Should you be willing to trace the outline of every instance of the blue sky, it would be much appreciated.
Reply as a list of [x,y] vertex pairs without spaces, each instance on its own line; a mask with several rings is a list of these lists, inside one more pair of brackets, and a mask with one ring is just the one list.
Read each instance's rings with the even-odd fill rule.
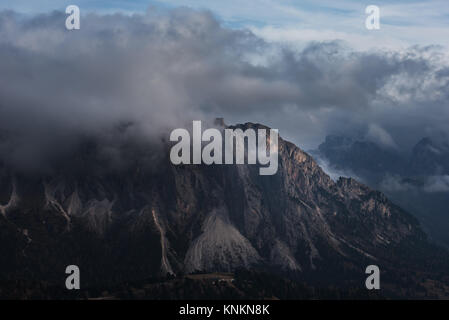
[[[234,28],[248,28],[260,36],[270,41],[280,41],[300,46],[310,40],[322,41],[339,39],[347,42],[354,47],[361,50],[376,47],[390,48],[407,47],[413,45],[449,45],[449,8],[447,0],[411,1],[397,0],[393,1],[379,0],[367,1],[345,0],[306,0],[300,1],[284,0],[165,0],[7,0],[1,0],[0,9],[10,9],[25,13],[47,12],[54,10],[63,10],[67,5],[74,4],[78,5],[83,13],[91,11],[102,13],[122,12],[128,14],[145,12],[150,7],[173,7],[184,6],[212,11],[226,26]],[[364,26],[366,5],[378,5],[381,10],[381,30],[367,31]]]

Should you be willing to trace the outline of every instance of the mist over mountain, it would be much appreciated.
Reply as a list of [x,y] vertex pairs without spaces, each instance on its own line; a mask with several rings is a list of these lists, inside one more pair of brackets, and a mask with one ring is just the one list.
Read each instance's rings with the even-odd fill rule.
[[[363,141],[328,139],[331,165],[392,185],[401,179],[397,186],[417,185],[425,173],[424,185],[435,191],[446,187],[447,161],[446,144],[424,140],[416,145],[412,161],[405,155],[420,138],[440,132],[447,135],[449,67],[446,52],[438,46],[416,46],[403,50],[356,51],[341,40],[308,43],[300,50],[261,39],[249,30],[224,27],[211,12],[183,8],[162,10],[150,8],[145,14],[86,14],[81,29],[71,33],[64,28],[65,14],[61,12],[24,15],[9,10],[0,13],[0,297],[57,297],[66,277],[65,266],[75,264],[81,268],[85,288],[119,286],[128,293],[131,283],[157,279],[157,285],[142,289],[145,297],[154,298],[180,284],[190,285],[184,274],[223,272],[242,275],[241,271],[268,274],[308,293],[294,292],[289,297],[323,298],[323,290],[333,288],[336,297],[364,290],[366,265],[379,265],[386,298],[425,297],[443,298],[448,296],[448,252],[430,243],[416,219],[382,194],[351,178],[331,179],[305,150],[317,145],[328,134],[365,137]],[[173,129],[190,127],[191,121],[210,119],[224,116],[229,123],[246,123],[238,128],[259,128],[258,122],[280,130],[279,169],[276,175],[261,177],[257,166],[244,165],[226,166],[173,166],[169,160],[169,134]],[[231,292],[242,298],[255,297],[249,293],[234,285]],[[408,170],[422,176],[408,177]],[[179,276],[175,283],[165,281]]]
[[447,235],[447,229],[449,225],[449,214],[448,210],[449,202],[449,150],[447,137],[442,135],[420,139],[408,152],[402,152],[397,149],[380,145],[371,141],[341,136],[328,136],[318,149],[312,152],[315,158],[325,162],[327,171],[336,175],[356,177],[372,187],[383,191],[397,203],[418,217],[434,240],[449,247],[449,239]]
[[[364,272],[367,265],[376,264],[383,270],[384,295],[391,297],[442,297],[449,280],[444,272],[449,264],[449,254],[428,242],[416,219],[391,202],[383,195],[350,178],[342,178],[335,182],[327,176],[311,157],[290,142],[279,139],[279,170],[274,176],[260,176],[256,165],[172,165],[168,158],[158,163],[157,170],[149,170],[142,157],[136,157],[136,162],[125,170],[102,171],[96,169],[100,146],[76,150],[74,160],[85,164],[82,171],[62,171],[40,176],[17,174],[6,165],[1,168],[2,185],[0,197],[1,271],[2,281],[7,283],[21,279],[33,293],[40,292],[32,283],[36,280],[55,285],[63,280],[65,266],[76,263],[82,271],[84,287],[100,285],[109,288],[131,281],[140,281],[169,274],[179,275],[197,272],[234,272],[241,269],[262,271],[302,281],[313,288],[339,287],[342,292],[364,287]],[[429,281],[436,281],[443,290],[438,292],[428,286]],[[249,123],[236,126],[243,129],[256,128],[260,126]],[[130,155],[140,154],[139,147],[130,147]]]
[[356,51],[340,40],[308,43],[300,50],[265,41],[248,30],[225,28],[211,12],[182,8],[166,10],[151,8],[144,14],[124,15],[88,14],[83,17],[83,27],[75,32],[66,31],[64,24],[66,14],[57,11],[47,14],[25,15],[10,11],[0,11],[0,156],[12,165],[34,170],[73,147],[86,137],[104,137],[103,143],[113,152],[117,151],[112,134],[118,126],[133,122],[133,132],[144,140],[158,141],[174,128],[185,127],[186,119],[211,119],[224,116],[230,123],[259,122],[280,129],[283,135],[306,149],[314,148],[329,134],[366,134],[373,141],[404,149],[409,148],[424,136],[440,131],[447,132],[448,104],[448,67],[445,51],[437,46],[415,47],[400,51],[386,50]]

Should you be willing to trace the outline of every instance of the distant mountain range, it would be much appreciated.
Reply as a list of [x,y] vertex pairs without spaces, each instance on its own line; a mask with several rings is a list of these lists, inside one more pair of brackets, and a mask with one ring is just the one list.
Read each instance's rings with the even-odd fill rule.
[[370,141],[353,139],[349,137],[331,135],[326,137],[325,141],[312,154],[322,157],[329,161],[334,168],[347,169],[351,170],[355,173],[364,177],[368,177],[372,175],[378,177],[385,174],[394,174],[404,176],[411,176],[424,175],[428,176],[449,174],[449,143],[445,141],[441,142],[437,142],[427,137],[422,139],[414,146],[409,154],[404,154],[394,149],[382,147],[375,143]]
[[449,247],[449,142],[441,138],[437,139],[427,137],[422,139],[407,153],[402,153],[394,149],[382,147],[374,142],[333,135],[327,137],[317,150],[311,151],[313,156],[327,165],[329,170],[345,176],[357,177],[369,186],[382,191],[402,207],[417,216],[434,240]]
[[[382,273],[382,296],[394,298],[423,297],[449,297],[449,255],[447,251],[430,243],[415,218],[387,199],[385,195],[351,178],[343,178],[333,181],[309,155],[291,143],[279,138],[279,170],[275,176],[260,176],[257,165],[172,165],[168,158],[168,145],[164,151],[164,157],[149,164],[136,155],[148,152],[134,146],[128,150],[133,159],[132,165],[113,170],[107,168],[99,154],[101,146],[91,141],[80,146],[63,168],[50,173],[28,174],[20,173],[3,164],[0,169],[0,279],[3,288],[14,287],[13,283],[20,283],[18,297],[40,296],[41,291],[51,297],[48,287],[64,288],[65,266],[75,264],[81,269],[83,287],[126,288],[129,283],[145,283],[145,279],[182,277],[186,274],[251,270],[281,277],[304,285],[314,292],[312,296],[320,298],[320,288],[337,288],[343,292],[365,292],[365,268],[371,264],[378,265]],[[371,150],[371,146],[329,138],[320,150],[335,156],[344,164],[350,158],[354,170],[366,162],[368,167],[386,171],[391,167],[400,169],[399,160],[387,153],[381,154]],[[152,286],[148,298],[157,298],[162,286]],[[247,123],[232,128],[267,128],[257,124]],[[253,297],[244,291],[240,291],[240,297]],[[0,296],[8,297],[8,290],[2,290]],[[378,156],[380,164],[369,155]]]

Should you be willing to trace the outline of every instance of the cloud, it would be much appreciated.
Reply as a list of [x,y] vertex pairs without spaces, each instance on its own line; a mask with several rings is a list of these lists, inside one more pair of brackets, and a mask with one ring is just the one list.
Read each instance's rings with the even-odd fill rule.
[[416,181],[408,181],[397,175],[386,175],[379,184],[379,188],[387,192],[402,192],[406,191],[419,190],[419,188],[423,186],[423,183],[420,181],[414,182]]
[[376,143],[381,146],[389,148],[397,148],[397,146],[390,134],[385,130],[379,126],[375,124],[371,124],[368,129],[367,136],[366,135],[367,140],[370,140]]
[[435,192],[449,192],[449,175],[444,175],[440,176],[433,176],[429,177],[427,183],[424,188],[425,191],[430,193]]
[[310,43],[301,50],[268,43],[248,30],[224,28],[210,12],[185,9],[152,10],[143,15],[107,15],[89,14],[83,17],[81,31],[68,31],[63,27],[66,15],[60,12],[31,16],[23,16],[10,11],[0,13],[0,158],[19,167],[38,167],[63,153],[70,153],[80,140],[93,137],[100,140],[106,155],[119,153],[127,141],[155,142],[167,137],[170,130],[188,124],[191,120],[224,117],[228,123],[257,121],[280,129],[281,135],[307,148],[315,147],[326,134],[341,131],[354,132],[367,129],[373,122],[377,126],[371,134],[385,143],[401,143],[412,140],[428,130],[447,130],[449,68],[439,47],[416,47],[403,51],[384,51],[360,52],[337,41]]
[[357,180],[364,183],[364,179],[356,175],[352,170],[347,169],[335,168],[337,167],[331,165],[328,160],[323,157],[321,157],[317,154],[313,154],[314,159],[322,169],[332,180],[336,182],[339,178],[343,177],[348,178],[350,177]]
[[449,175],[435,175],[418,177],[413,179],[404,179],[399,176],[391,175],[386,175],[383,179],[379,185],[380,189],[389,192],[408,192],[413,191],[417,192],[434,193],[442,193],[449,192]]

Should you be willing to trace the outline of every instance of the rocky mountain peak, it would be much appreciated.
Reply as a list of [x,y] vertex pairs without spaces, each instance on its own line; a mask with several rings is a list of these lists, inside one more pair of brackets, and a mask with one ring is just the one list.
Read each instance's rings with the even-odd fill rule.
[[[406,255],[417,246],[428,246],[425,236],[415,219],[391,202],[382,193],[374,191],[352,179],[341,179],[335,182],[321,169],[311,156],[293,144],[279,138],[279,170],[274,176],[259,176],[257,165],[173,165],[168,161],[160,161],[157,170],[104,171],[99,174],[47,176],[31,180],[24,175],[16,179],[14,206],[9,206],[13,187],[2,188],[0,230],[2,243],[8,243],[0,252],[8,263],[2,266],[3,275],[12,278],[23,276],[24,268],[32,271],[33,275],[53,282],[55,274],[67,265],[76,263],[85,270],[84,276],[87,282],[138,279],[169,273],[177,274],[197,271],[218,272],[231,272],[240,268],[260,268],[286,274],[324,274],[341,273],[342,277],[352,281],[356,270],[362,270],[369,263],[381,264],[383,268],[393,270],[399,263],[409,269],[418,270],[423,267]],[[260,124],[246,123],[229,128],[268,128]],[[4,177],[1,185],[6,186],[13,181]],[[401,250],[401,261],[396,261],[395,254]],[[115,269],[106,269],[113,264]]]

